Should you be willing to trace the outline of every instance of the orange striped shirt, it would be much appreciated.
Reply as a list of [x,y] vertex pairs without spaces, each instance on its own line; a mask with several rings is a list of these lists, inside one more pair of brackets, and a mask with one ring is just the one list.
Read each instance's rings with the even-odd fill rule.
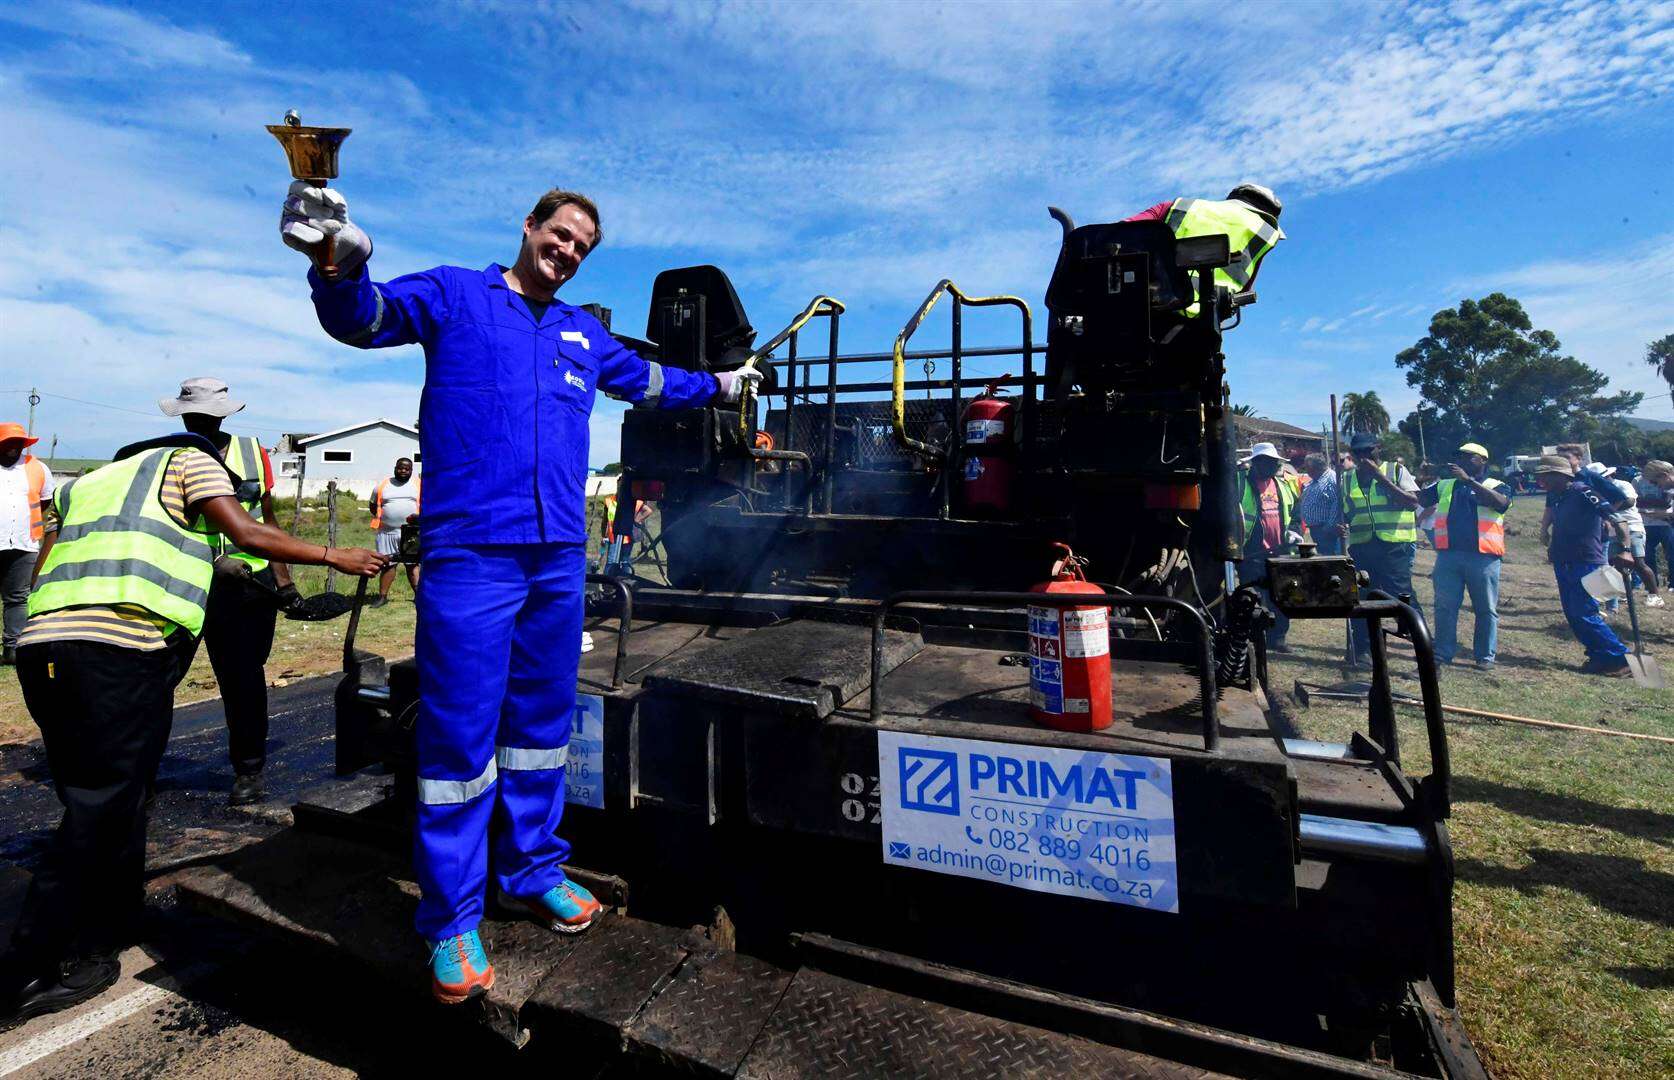
[[[166,639],[179,628],[176,624],[138,605],[87,605],[38,614],[28,620],[18,642],[19,646],[55,641],[75,640],[96,642],[149,651],[166,647]],[[183,527],[191,527],[195,518],[187,511],[206,499],[236,494],[223,463],[198,450],[188,449],[175,453],[166,471],[158,497],[169,516]],[[48,528],[57,528],[54,520]]]

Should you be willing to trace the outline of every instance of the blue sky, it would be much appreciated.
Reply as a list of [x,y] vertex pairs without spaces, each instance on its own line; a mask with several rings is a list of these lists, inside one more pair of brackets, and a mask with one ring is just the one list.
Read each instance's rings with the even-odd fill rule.
[[[820,291],[846,300],[845,349],[883,351],[924,294],[945,275],[972,293],[1014,291],[1039,304],[1057,247],[1048,202],[1084,221],[1115,219],[1173,195],[1220,195],[1244,177],[1270,184],[1284,197],[1286,240],[1262,270],[1259,303],[1227,341],[1233,397],[1267,415],[1313,427],[1325,419],[1327,394],[1376,389],[1399,417],[1417,401],[1392,361],[1441,307],[1503,288],[1618,388],[1651,391],[1639,415],[1674,420],[1667,389],[1640,360],[1647,341],[1673,331],[1674,3],[1239,4],[1123,3],[479,3],[348,5],[0,3],[0,102],[9,135],[0,191],[0,415],[22,419],[26,386],[44,391],[35,426],[67,456],[98,456],[167,425],[153,404],[187,375],[218,374],[251,402],[241,425],[272,442],[283,431],[326,429],[371,416],[412,419],[423,371],[416,349],[364,353],[331,343],[313,321],[300,256],[281,246],[276,224],[289,173],[265,126],[295,106],[307,122],[351,126],[338,185],[376,244],[375,275],[514,258],[522,215],[547,186],[573,186],[600,201],[606,241],[563,295],[613,307],[619,330],[642,333],[651,279],[660,268],[711,261],[729,271],[764,337]],[[1015,342],[1007,316],[976,312],[966,324],[969,344]],[[613,460],[620,407],[605,403],[594,418],[593,462]],[[946,338],[940,309],[923,335]]]

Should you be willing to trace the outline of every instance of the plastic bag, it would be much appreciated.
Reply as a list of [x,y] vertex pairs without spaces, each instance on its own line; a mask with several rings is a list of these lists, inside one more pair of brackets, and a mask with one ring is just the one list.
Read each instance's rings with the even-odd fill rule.
[[1621,599],[1627,595],[1622,573],[1610,565],[1603,565],[1583,577],[1581,583],[1584,589],[1596,600],[1602,602]]

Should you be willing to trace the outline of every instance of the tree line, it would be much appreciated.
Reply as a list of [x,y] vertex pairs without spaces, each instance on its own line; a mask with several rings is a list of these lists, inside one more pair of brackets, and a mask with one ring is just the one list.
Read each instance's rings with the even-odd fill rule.
[[[1395,362],[1421,397],[1419,406],[1392,428],[1391,417],[1375,391],[1346,394],[1340,404],[1338,422],[1346,432],[1385,433],[1387,455],[1415,462],[1421,444],[1435,461],[1447,461],[1453,448],[1469,440],[1487,445],[1497,460],[1514,453],[1538,453],[1541,446],[1566,441],[1591,442],[1595,456],[1611,463],[1628,463],[1639,457],[1674,458],[1674,431],[1641,431],[1625,421],[1644,401],[1645,394],[1629,391],[1607,394],[1608,376],[1567,354],[1554,332],[1535,328],[1519,301],[1499,291],[1435,313],[1423,338],[1396,355]],[[1674,400],[1674,333],[1648,344],[1644,360],[1667,380]]]

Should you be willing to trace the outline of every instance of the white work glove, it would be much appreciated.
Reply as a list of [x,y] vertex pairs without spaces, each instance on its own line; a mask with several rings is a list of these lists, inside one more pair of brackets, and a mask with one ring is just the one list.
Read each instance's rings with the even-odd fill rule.
[[1293,531],[1287,531],[1284,535],[1285,542],[1293,546],[1301,543],[1304,538],[1300,533]]
[[758,384],[764,375],[758,368],[750,367],[715,373],[715,377],[719,385],[718,398],[723,403],[736,403],[740,401],[743,387],[747,381],[751,385]]
[[329,235],[334,241],[332,256],[340,276],[351,272],[365,262],[373,250],[370,238],[348,219],[345,198],[335,189],[314,186],[303,180],[295,180],[290,186],[282,211],[280,231],[286,245],[315,259],[318,266],[320,254],[314,247]]

